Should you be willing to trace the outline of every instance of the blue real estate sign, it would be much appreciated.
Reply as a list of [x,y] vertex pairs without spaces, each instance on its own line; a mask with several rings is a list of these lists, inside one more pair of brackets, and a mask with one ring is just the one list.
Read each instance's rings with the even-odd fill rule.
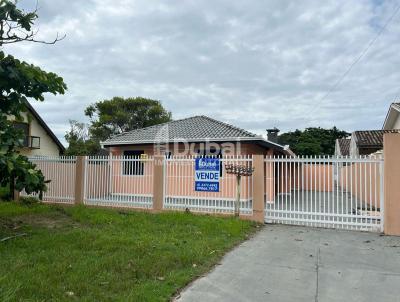
[[220,165],[220,160],[217,158],[196,158],[195,163],[195,191],[200,191],[219,192],[219,187]]

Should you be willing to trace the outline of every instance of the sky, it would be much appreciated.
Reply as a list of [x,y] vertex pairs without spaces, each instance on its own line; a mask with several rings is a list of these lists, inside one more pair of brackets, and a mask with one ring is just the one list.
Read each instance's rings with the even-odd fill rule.
[[[37,39],[51,40],[58,34],[67,36],[53,46],[34,43],[19,43],[5,47],[5,52],[63,77],[68,87],[65,95],[47,95],[44,103],[31,103],[65,145],[64,135],[69,128],[69,119],[88,122],[83,110],[90,104],[116,96],[129,97],[140,96],[160,100],[176,119],[197,115],[206,115],[259,134],[265,134],[265,129],[274,127],[287,131],[315,126],[340,128],[349,131],[381,128],[390,103],[400,98],[400,24],[399,1],[336,0],[332,1],[285,1],[281,0],[257,1],[194,1],[102,0],[38,0]],[[36,0],[19,0],[19,6],[28,10],[35,7]]]

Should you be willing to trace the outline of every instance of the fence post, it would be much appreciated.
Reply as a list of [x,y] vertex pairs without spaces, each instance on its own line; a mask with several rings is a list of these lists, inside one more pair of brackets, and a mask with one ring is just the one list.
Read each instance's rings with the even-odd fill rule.
[[76,159],[75,183],[75,204],[82,204],[84,200],[84,194],[85,184],[84,186],[85,178],[85,161],[86,157],[84,156],[77,156]]
[[400,133],[388,133],[384,135],[384,210],[384,233],[388,235],[400,235],[400,190],[399,186],[400,180],[400,159],[399,155],[400,145]]
[[158,212],[162,211],[163,207],[164,197],[164,165],[165,157],[161,155],[154,156],[153,180],[153,210],[154,212]]
[[264,223],[265,218],[264,197],[265,190],[264,183],[264,155],[253,155],[253,165],[254,169],[253,176],[253,215],[252,220],[262,223]]

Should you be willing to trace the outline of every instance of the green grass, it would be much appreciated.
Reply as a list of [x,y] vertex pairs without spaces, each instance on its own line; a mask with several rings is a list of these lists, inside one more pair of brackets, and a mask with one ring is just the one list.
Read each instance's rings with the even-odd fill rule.
[[88,208],[82,206],[66,207],[58,207],[43,205],[24,206],[9,202],[2,202],[0,206],[0,239],[17,234],[27,234],[0,243],[0,301],[168,301],[173,294],[192,280],[207,271],[216,264],[225,252],[244,239],[256,229],[254,223],[237,219],[195,215],[184,213],[169,213],[153,214],[137,212],[125,212],[116,210]]

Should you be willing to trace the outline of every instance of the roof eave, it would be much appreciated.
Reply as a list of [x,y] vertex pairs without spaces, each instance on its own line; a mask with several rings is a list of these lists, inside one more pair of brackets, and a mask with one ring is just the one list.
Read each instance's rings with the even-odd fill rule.
[[387,126],[387,122],[388,123],[393,111],[397,111],[397,114],[400,114],[400,106],[394,103],[392,103],[391,106],[390,106],[384,121],[382,128],[382,130],[388,130],[386,126]]
[[185,142],[189,143],[198,142],[236,142],[253,141],[255,142],[260,141],[269,144],[269,145],[279,149],[284,150],[284,146],[267,140],[260,136],[253,137],[237,137],[215,138],[209,138],[187,139],[174,139],[156,142],[153,140],[144,140],[132,142],[124,141],[111,141],[99,142],[102,148],[109,146],[137,145],[146,144],[153,144],[158,143],[162,144],[173,143],[181,143]]

